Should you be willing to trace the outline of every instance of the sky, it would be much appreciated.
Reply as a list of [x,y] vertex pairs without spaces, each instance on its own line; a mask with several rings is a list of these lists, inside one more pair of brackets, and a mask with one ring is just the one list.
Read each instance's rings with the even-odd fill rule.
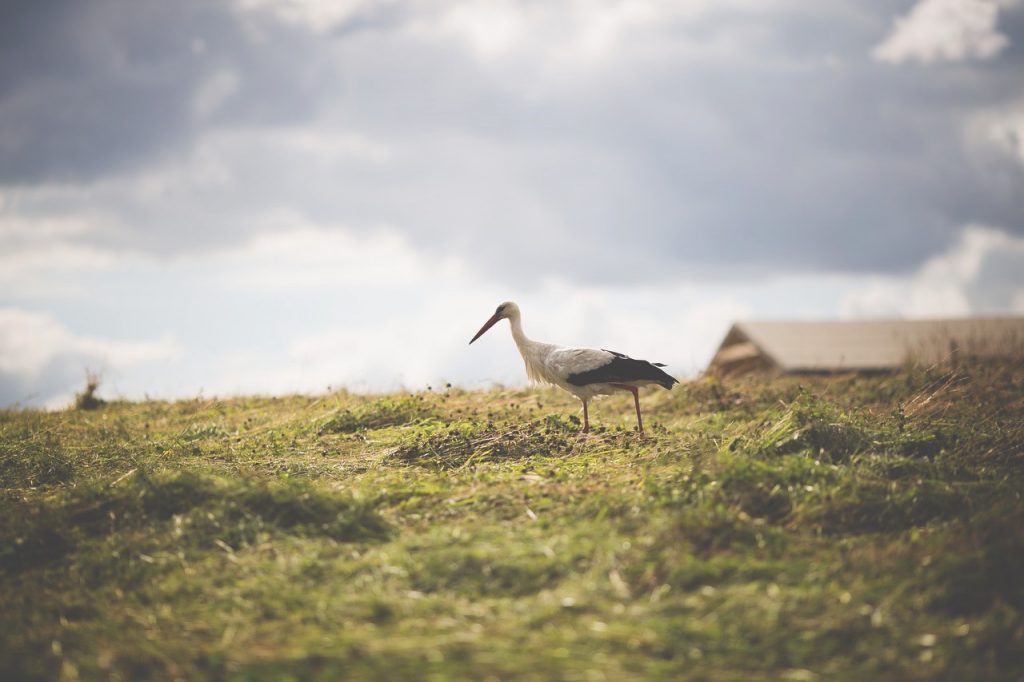
[[502,300],[518,301],[527,334],[540,341],[609,348],[663,363],[679,378],[699,373],[734,320],[1024,314],[1024,0],[415,0],[255,0],[162,2],[155,0],[7,0],[0,23],[0,406],[66,407],[90,370],[102,375],[101,397],[137,399],[348,390],[368,392],[455,386],[525,385],[524,369],[504,323],[470,347],[467,341]]

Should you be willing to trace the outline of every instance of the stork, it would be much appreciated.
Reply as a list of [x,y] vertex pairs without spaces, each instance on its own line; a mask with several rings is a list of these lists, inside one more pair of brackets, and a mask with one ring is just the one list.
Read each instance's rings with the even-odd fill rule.
[[660,368],[666,365],[631,358],[621,353],[603,349],[564,347],[530,340],[524,333],[521,322],[521,313],[517,304],[510,301],[501,304],[470,341],[470,345],[503,318],[509,320],[512,336],[524,361],[528,378],[533,381],[553,384],[573,394],[582,401],[584,417],[583,433],[589,432],[588,402],[595,396],[612,394],[617,391],[627,391],[633,394],[639,433],[644,434],[638,392],[639,387],[655,383],[669,390],[678,381]]

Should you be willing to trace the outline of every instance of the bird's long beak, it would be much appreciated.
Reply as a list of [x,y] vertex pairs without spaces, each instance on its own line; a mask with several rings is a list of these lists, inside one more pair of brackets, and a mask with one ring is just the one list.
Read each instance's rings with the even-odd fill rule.
[[480,329],[469,342],[470,345],[475,341],[481,336],[496,323],[503,318],[496,312]]

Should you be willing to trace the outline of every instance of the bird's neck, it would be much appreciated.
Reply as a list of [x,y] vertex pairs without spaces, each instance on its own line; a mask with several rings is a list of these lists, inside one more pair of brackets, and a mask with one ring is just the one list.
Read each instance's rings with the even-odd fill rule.
[[523,352],[525,348],[528,348],[532,342],[525,334],[522,327],[521,320],[518,316],[509,319],[512,335],[515,342],[520,351]]
[[513,318],[509,318],[512,335],[525,364],[527,376],[531,381],[544,382],[552,382],[551,378],[545,371],[543,359],[547,351],[552,348],[548,345],[531,340],[524,334],[519,316]]

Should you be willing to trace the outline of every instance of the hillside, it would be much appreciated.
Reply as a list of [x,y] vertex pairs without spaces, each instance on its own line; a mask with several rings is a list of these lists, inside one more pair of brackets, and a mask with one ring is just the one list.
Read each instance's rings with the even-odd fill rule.
[[381,397],[331,395],[104,404],[92,410],[0,412],[0,679],[400,679],[835,679],[1022,679],[1024,669],[1024,371],[977,364],[950,372],[910,370],[889,376],[718,381],[705,379],[641,396],[651,439],[636,436],[629,396],[594,403],[591,413],[597,433],[579,438],[579,405],[570,397],[547,390],[437,391]]

